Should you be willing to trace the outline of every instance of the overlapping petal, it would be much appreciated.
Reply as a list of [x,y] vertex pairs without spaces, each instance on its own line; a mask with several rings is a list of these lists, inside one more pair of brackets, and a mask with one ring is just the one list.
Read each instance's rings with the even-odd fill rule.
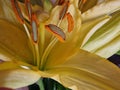
[[0,87],[5,87],[14,89],[22,87],[27,86],[34,83],[38,80],[39,80],[40,76],[38,72],[36,71],[38,70],[33,70],[30,68],[26,66],[20,65],[17,63],[10,61],[6,62],[0,63]]
[[95,32],[103,25],[110,20],[111,17],[107,15],[103,16],[99,18],[92,20],[92,23],[91,21],[85,22],[83,23],[80,29],[81,32],[80,37],[81,43],[80,41],[81,46],[80,44],[81,49],[83,45],[84,47],[84,45]]
[[85,51],[81,50],[80,50],[77,52],[69,58],[68,59],[67,61],[60,65],[55,65],[51,68],[47,68],[46,72],[53,73],[59,76],[58,77],[54,78],[56,77],[53,78],[57,80],[60,82],[64,85],[68,87],[72,86],[77,87],[72,90],[88,90],[86,89],[93,90],[118,90],[119,88],[120,78],[120,72],[119,68],[103,58],[100,58],[100,57]]
[[[103,57],[107,58],[111,56],[115,53],[120,49],[119,47],[120,43],[119,45],[119,38],[118,40],[120,33],[119,34],[120,30],[119,28],[120,24],[120,20],[119,15],[120,15],[119,11],[118,13],[116,12],[109,21],[100,28],[90,37],[89,38],[85,45],[84,44],[83,49],[88,50],[88,51],[96,53]],[[105,53],[107,54],[103,54],[103,52]]]
[[[45,22],[41,22],[39,27],[39,31],[43,32],[40,37],[40,40],[44,39],[43,42],[41,40],[37,49],[40,49],[40,59],[38,59],[41,64],[42,61],[42,65],[37,67],[33,67],[34,63],[34,57],[31,48],[29,40],[22,26],[14,22],[18,23],[15,18],[12,11],[10,1],[6,0],[5,1],[1,0],[0,3],[0,11],[1,9],[0,16],[0,59],[8,61],[0,63],[0,87],[18,88],[29,85],[36,82],[40,77],[52,77],[57,75],[59,77],[54,79],[60,82],[67,87],[71,87],[74,90],[78,89],[79,90],[84,90],[88,89],[95,90],[114,90],[114,89],[118,90],[120,81],[119,76],[120,78],[120,72],[119,68],[114,65],[106,60],[95,55],[80,49],[80,47],[91,52],[93,51],[97,54],[106,58],[119,50],[119,44],[120,46],[119,40],[120,36],[119,35],[119,13],[111,16],[112,18],[106,15],[114,11],[119,8],[120,4],[119,0],[107,0],[97,5],[91,9],[90,8],[96,4],[91,5],[87,9],[89,10],[83,13],[82,16],[83,21],[82,24],[83,25],[81,28],[81,14],[78,8],[78,0],[70,0],[70,4],[68,8],[68,11],[71,15],[74,21],[74,27],[72,32],[68,32],[68,24],[67,18],[62,18],[62,20],[59,19],[60,13],[63,8],[62,6],[56,6],[52,11],[49,19]],[[59,27],[65,32],[66,36],[66,40],[62,43],[58,41],[56,37],[50,37],[53,36],[43,30],[46,28],[43,26],[48,24],[54,24]],[[46,0],[45,6],[48,10],[47,4],[47,0]],[[12,18],[6,17],[11,14]],[[105,52],[111,52],[109,53],[104,55]],[[44,44],[42,48],[41,43]],[[103,10],[100,13],[99,10]],[[93,22],[89,21],[93,19]],[[24,62],[30,63],[28,64],[22,62]],[[45,72],[41,72],[42,69]],[[6,8],[4,8],[5,6],[6,4]],[[39,68],[40,70],[36,69]],[[111,49],[114,48],[114,50]]]
[[82,14],[82,19],[83,21],[92,20],[103,15],[109,14],[119,9],[120,9],[120,0],[107,0],[102,3],[98,4],[92,8],[91,8],[87,11]]
[[29,42],[28,38],[26,34],[23,30],[19,29],[19,27],[17,27],[13,24],[6,20],[4,20],[0,19],[0,56],[4,56],[4,58],[0,57],[0,59],[6,60],[5,59],[5,57],[10,59],[12,60],[14,58],[19,58],[24,61],[25,59],[25,62],[32,63],[33,61],[33,57],[32,52],[30,48],[31,48]]
[[119,45],[120,47],[120,38],[119,40],[120,36],[118,36],[110,42],[105,45],[94,52],[96,54],[97,54],[102,57],[107,58],[111,56],[116,53],[117,53],[118,50],[119,52],[120,48]]

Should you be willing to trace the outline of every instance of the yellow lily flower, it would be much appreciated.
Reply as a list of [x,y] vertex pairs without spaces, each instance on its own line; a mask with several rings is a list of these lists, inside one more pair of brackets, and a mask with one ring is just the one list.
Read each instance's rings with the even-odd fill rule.
[[[81,5],[79,6],[78,3],[81,3],[77,0],[66,0],[60,5],[55,5],[55,7],[51,7],[52,11],[47,8],[44,11],[42,7],[35,5],[31,5],[29,0],[25,0],[25,2],[21,3],[16,0],[0,0],[0,58],[2,61],[0,64],[0,87],[6,87],[15,89],[18,88],[30,85],[38,81],[42,77],[46,77],[51,78],[59,82],[65,86],[70,88],[73,90],[118,90],[120,81],[120,71],[118,67],[108,61],[104,58],[100,57],[101,56],[105,57],[106,55],[101,54],[98,56],[92,53],[91,52],[97,49],[104,51],[106,48],[112,50],[108,47],[114,47],[115,51],[113,53],[119,50],[118,46],[119,42],[118,33],[114,38],[111,31],[115,30],[114,34],[120,31],[118,29],[119,25],[120,27],[118,18],[119,13],[111,14],[106,8],[104,12],[99,11],[99,14],[95,13],[97,8],[99,9],[101,5],[109,6],[109,3],[114,2],[111,0],[107,0],[98,4],[96,3],[85,9],[81,15],[79,8],[80,6],[88,2],[83,0]],[[101,40],[102,35],[103,37],[111,36],[111,38],[103,39],[99,46],[95,45],[96,40]],[[115,7],[110,8],[110,12],[112,9],[113,11],[119,8],[114,5]],[[91,6],[93,11],[96,15],[89,15],[91,11]],[[110,25],[105,32],[103,28],[110,24]],[[120,0],[115,0],[113,1],[120,4]],[[106,45],[101,49],[100,49],[102,44]],[[90,46],[92,42],[94,46]],[[113,20],[115,23],[111,24]],[[106,31],[110,31],[110,34]],[[99,33],[102,34],[99,37]],[[102,42],[106,40],[110,41]],[[44,5],[46,8],[46,3]]]

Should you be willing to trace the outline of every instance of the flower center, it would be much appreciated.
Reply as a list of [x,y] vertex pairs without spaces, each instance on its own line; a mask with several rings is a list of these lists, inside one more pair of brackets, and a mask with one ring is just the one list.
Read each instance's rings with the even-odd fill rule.
[[[41,47],[39,47],[45,45],[43,44],[44,45],[39,45],[41,42],[44,43],[44,39],[43,41],[41,41],[42,38],[44,38],[44,33],[41,34],[38,29],[39,29],[39,28],[41,24],[41,22],[38,22],[35,12],[34,14],[31,7],[32,7],[32,6],[30,2],[30,0],[25,0],[25,5],[26,11],[28,16],[31,29],[31,30],[28,29],[28,25],[24,17],[21,9],[17,0],[11,0],[12,6],[15,14],[18,20],[24,27],[27,35],[29,39],[30,45],[31,45],[34,57],[34,65],[38,66],[39,69],[43,64],[43,62],[46,58],[54,45],[56,44],[57,40],[56,38],[53,39],[47,47],[45,51],[43,53],[42,51],[43,51]],[[68,0],[66,1],[62,4],[62,8],[59,14],[59,21],[57,25],[52,24],[44,25],[43,24],[44,28],[44,29],[48,30],[50,32],[55,36],[62,42],[64,42],[66,39],[66,35],[64,31],[59,27],[61,26],[59,26],[64,18],[67,17],[68,25],[68,31],[66,32],[71,32],[73,30],[74,26],[74,21],[72,15],[68,12],[68,8],[70,4],[69,0]],[[41,52],[44,54],[42,55],[44,56],[41,56]],[[40,35],[41,37],[41,39],[39,37]]]

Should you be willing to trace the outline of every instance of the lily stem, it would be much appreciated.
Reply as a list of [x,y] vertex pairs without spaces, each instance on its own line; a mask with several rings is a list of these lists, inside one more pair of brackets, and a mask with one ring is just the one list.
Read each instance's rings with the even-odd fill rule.
[[43,80],[43,78],[39,78],[41,79],[38,81],[38,83],[40,90],[45,90]]

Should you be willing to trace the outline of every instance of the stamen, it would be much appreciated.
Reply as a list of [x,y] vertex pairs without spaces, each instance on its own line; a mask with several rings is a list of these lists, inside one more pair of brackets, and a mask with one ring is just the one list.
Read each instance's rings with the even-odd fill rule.
[[22,14],[21,10],[17,1],[15,0],[11,0],[11,3],[16,16],[18,20],[21,24],[24,24],[24,18]]
[[81,10],[83,6],[87,1],[88,0],[80,0],[79,3],[79,9]]
[[66,37],[65,33],[61,30],[62,29],[56,26],[57,25],[50,24],[45,26],[46,30],[47,30],[57,37],[58,37],[58,39],[62,42],[64,42],[66,38]]
[[30,0],[25,0],[25,4],[29,18],[31,21],[32,16],[32,12]]
[[39,68],[41,64],[40,61],[40,55],[39,51],[38,38],[38,24],[37,19],[35,13],[32,13],[31,20],[32,32],[32,36],[31,34],[33,43],[34,44],[35,54],[36,57],[35,62],[38,68]]
[[74,21],[72,15],[69,13],[67,13],[66,16],[67,16],[68,24],[68,32],[71,32],[73,30],[74,26]]
[[68,1],[63,4],[63,8],[60,13],[59,19],[62,20],[64,17],[68,9],[69,5],[69,1]]
[[87,1],[88,0],[79,0],[79,4],[85,4]]
[[32,27],[32,32],[33,40],[36,44],[38,41],[38,29],[37,24],[38,26],[36,16],[33,12],[32,17],[31,25]]
[[58,0],[58,5],[62,5],[65,1],[66,0]]

